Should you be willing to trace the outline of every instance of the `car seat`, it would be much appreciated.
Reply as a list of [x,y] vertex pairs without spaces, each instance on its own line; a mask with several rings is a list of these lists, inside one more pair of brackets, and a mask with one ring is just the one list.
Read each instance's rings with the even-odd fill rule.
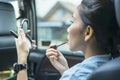
[[[120,80],[120,57],[118,57],[110,61],[104,65],[102,66],[94,72],[93,73],[89,78],[88,80]],[[120,0],[114,0],[115,6],[116,18],[119,26],[120,28]],[[120,39],[119,37],[119,41],[120,43]]]
[[16,63],[17,58],[16,53],[15,41],[13,37],[10,33],[9,30],[11,30],[11,29],[15,31],[17,30],[15,14],[13,6],[9,3],[3,2],[0,1],[0,71],[7,70],[9,70],[12,66],[15,61]]

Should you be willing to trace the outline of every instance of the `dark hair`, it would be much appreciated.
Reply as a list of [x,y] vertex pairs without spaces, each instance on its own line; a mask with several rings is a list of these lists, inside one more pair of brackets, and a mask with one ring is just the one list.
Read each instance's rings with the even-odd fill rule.
[[119,28],[116,20],[114,8],[114,3],[110,0],[84,0],[80,3],[82,4],[78,6],[80,16],[83,22],[84,27],[85,26],[89,25],[93,28],[95,35],[95,36],[97,43],[98,47],[103,50],[107,53],[112,53],[110,54],[115,55],[119,53],[119,52],[116,46],[117,46],[120,41],[120,40],[116,41],[118,39],[119,35],[118,35],[119,33],[118,32]]

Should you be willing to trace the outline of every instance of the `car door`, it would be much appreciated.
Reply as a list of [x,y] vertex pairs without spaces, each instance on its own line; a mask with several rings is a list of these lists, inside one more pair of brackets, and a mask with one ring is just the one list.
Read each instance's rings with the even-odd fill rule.
[[[48,59],[45,55],[46,49],[42,49],[38,50],[36,49],[31,51],[29,57],[28,57],[29,71],[28,69],[29,76],[36,78],[34,79],[37,80],[58,80],[61,76],[59,72],[53,67]],[[79,52],[74,53],[72,52],[62,51],[60,52],[64,55],[68,62],[69,66],[70,67],[71,67],[76,64],[82,62],[84,59],[83,55],[78,55],[81,53]]]

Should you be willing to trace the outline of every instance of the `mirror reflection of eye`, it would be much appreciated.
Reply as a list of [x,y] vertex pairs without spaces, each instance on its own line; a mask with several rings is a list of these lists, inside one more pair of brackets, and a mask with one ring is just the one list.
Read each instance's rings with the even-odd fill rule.
[[72,22],[71,20],[69,25],[70,27],[73,23],[73,20]]
[[24,22],[23,26],[23,30],[26,31],[27,31],[27,29],[28,23],[26,22]]
[[26,18],[22,20],[21,23],[21,29],[22,27],[24,31],[27,31],[28,27],[28,18],[27,20]]
[[70,21],[72,25],[73,22],[74,21]]

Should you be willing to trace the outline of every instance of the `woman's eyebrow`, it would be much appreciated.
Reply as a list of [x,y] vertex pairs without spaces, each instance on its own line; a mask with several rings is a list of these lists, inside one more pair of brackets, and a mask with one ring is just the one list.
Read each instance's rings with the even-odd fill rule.
[[75,18],[73,14],[72,17],[73,18]]

